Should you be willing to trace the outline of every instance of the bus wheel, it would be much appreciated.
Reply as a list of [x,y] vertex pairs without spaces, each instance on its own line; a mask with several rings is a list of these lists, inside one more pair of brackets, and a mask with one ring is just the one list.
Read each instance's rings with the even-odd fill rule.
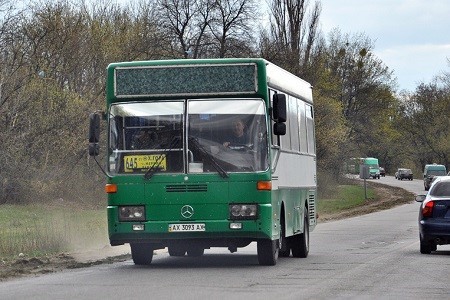
[[168,252],[170,256],[184,256],[187,250],[179,247],[173,246],[169,246],[168,248]]
[[131,253],[134,264],[139,265],[147,265],[151,264],[153,256],[153,248],[150,244],[136,243],[137,244],[131,243],[133,244],[130,244],[131,249]]
[[278,240],[262,239],[257,241],[257,248],[258,260],[260,265],[276,265],[279,253],[278,242]]
[[199,257],[203,255],[204,253],[204,249],[202,248],[188,248],[187,252],[188,256],[193,257]]
[[306,208],[304,210],[304,230],[302,234],[298,234],[291,237],[291,245],[293,257],[301,258],[305,258],[308,256],[309,250],[309,225],[308,212]]

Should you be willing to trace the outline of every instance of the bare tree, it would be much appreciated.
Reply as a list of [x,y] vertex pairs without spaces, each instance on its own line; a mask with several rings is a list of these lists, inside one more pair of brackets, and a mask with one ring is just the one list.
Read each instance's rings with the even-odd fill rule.
[[235,56],[241,55],[246,52],[238,46],[248,46],[252,42],[254,34],[251,25],[257,18],[258,9],[254,0],[214,0],[214,18],[207,24],[214,38],[218,57]]
[[253,52],[252,45],[254,45],[253,30],[251,23],[255,21],[257,14],[257,9],[255,0],[195,0],[191,1],[181,0],[160,0],[159,5],[161,13],[161,18],[163,27],[166,31],[167,35],[173,37],[173,42],[174,56],[187,58],[214,57],[229,57],[246,56]]
[[384,139],[394,131],[390,119],[396,112],[396,100],[394,96],[395,80],[392,72],[372,51],[374,47],[373,42],[363,34],[350,35],[346,34],[341,34],[339,30],[334,30],[330,35],[327,50],[326,69],[333,76],[335,84],[341,88],[337,94],[341,103],[343,116],[349,129],[347,138],[349,142],[348,149],[356,149],[354,155],[379,156],[386,151]]
[[122,6],[110,0],[90,1],[50,0],[30,0],[24,12],[9,5],[9,1],[0,0],[0,62],[2,66],[0,73],[0,166],[0,191],[6,185],[15,187],[19,192],[14,200],[35,199],[37,195],[50,198],[63,191],[61,183],[68,183],[67,178],[76,175],[78,179],[69,181],[92,186],[91,174],[85,163],[85,138],[88,112],[104,108],[105,67],[111,62],[144,59],[156,59],[173,56],[169,50],[171,43],[161,29],[159,19],[155,15],[154,0],[135,2],[128,6]]
[[272,47],[278,48],[278,56],[275,61],[292,72],[298,75],[302,75],[301,73],[304,68],[309,62],[312,50],[318,34],[318,27],[321,10],[320,3],[315,3],[310,15],[308,15],[309,0],[274,0],[270,2],[271,18],[271,31]]
[[426,163],[434,162],[449,165],[450,161],[450,117],[450,88],[448,78],[445,76],[437,76],[428,84],[422,83],[417,87],[415,92],[408,95],[408,98],[403,101],[401,107],[401,118],[398,123],[399,128],[404,134],[402,147],[413,150],[410,154],[414,161],[420,162],[422,168]]
[[316,41],[319,35],[318,31],[318,27],[321,10],[321,6],[320,2],[316,2],[312,11],[309,19],[308,22],[307,38],[305,48],[303,62],[303,67],[307,66],[310,62],[310,58],[313,46],[316,44]]
[[207,27],[210,20],[211,11],[213,6],[211,0],[195,0],[191,1],[185,0],[160,0],[159,5],[161,9],[161,20],[163,20],[162,24],[169,36],[173,36],[178,43],[179,47],[175,46],[175,52],[177,55],[185,58],[190,57],[197,58],[200,52],[205,36]]

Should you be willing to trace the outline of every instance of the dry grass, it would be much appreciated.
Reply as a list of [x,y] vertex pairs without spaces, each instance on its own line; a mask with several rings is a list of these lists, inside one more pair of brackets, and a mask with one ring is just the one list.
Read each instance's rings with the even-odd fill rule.
[[0,253],[0,257],[7,259],[16,257],[20,254],[30,256],[43,256],[56,253],[75,250],[90,246],[98,241],[107,243],[106,220],[106,215],[104,210],[89,210],[85,211],[71,207],[71,209],[62,205],[4,205],[0,206]]

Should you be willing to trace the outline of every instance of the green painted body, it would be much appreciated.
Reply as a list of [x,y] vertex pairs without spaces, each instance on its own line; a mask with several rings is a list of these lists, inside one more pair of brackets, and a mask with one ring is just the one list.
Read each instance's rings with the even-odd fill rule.
[[[278,232],[273,233],[271,224],[274,224],[272,211],[272,207],[277,207],[278,200],[272,199],[273,194],[269,191],[257,191],[256,186],[257,180],[267,180],[268,174],[255,174],[243,175],[231,174],[229,180],[223,180],[219,175],[162,175],[156,176],[150,181],[144,180],[142,176],[128,176],[111,178],[109,182],[118,184],[118,193],[109,194],[108,201],[108,223],[110,240],[118,242],[122,240],[132,242],[136,240],[161,239],[234,237],[259,238],[270,238]],[[229,216],[228,205],[231,202],[258,203],[260,207],[260,219],[243,221],[243,229],[238,231],[230,231],[229,226]],[[145,224],[146,232],[133,232],[132,227],[133,222],[119,222],[117,208],[121,205],[146,205],[146,222],[138,222]],[[168,225],[175,222],[184,223],[205,223],[206,232],[180,233],[168,233]],[[180,208],[185,205],[191,205],[195,211],[194,217],[187,221],[181,217]],[[182,186],[193,186],[197,189],[199,184],[202,191],[167,192],[167,187]],[[189,180],[185,181],[185,176],[189,176]]]

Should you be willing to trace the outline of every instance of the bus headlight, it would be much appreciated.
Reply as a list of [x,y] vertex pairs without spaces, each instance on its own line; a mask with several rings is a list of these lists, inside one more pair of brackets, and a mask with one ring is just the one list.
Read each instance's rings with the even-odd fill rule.
[[257,206],[256,204],[230,204],[229,207],[229,211],[230,219],[234,220],[251,219],[257,219],[258,215]]
[[120,206],[119,209],[119,221],[145,221],[145,210],[144,206]]

